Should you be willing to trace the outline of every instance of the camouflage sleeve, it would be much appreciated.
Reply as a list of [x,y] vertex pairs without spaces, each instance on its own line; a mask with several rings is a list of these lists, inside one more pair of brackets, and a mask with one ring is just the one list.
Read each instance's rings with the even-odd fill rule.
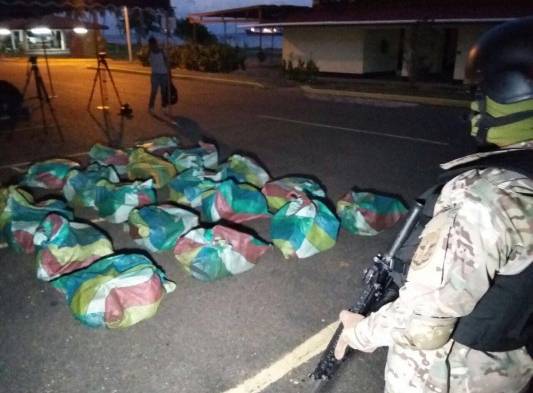
[[465,199],[461,206],[443,210],[430,221],[423,231],[420,244],[412,260],[406,285],[401,289],[399,298],[361,321],[355,329],[344,333],[353,348],[368,352],[380,346],[388,346],[395,344],[417,349],[436,349],[448,342],[457,318],[468,314],[488,288],[490,280],[495,274],[508,252],[505,247],[505,229],[498,222],[498,218],[474,197]]

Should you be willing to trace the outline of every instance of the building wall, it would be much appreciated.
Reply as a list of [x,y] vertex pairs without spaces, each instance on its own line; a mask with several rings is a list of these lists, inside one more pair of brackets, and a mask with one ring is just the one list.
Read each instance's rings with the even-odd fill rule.
[[401,29],[367,29],[364,41],[364,54],[363,73],[389,72],[395,72],[398,67],[398,62],[400,47]]
[[316,63],[321,72],[362,74],[364,70],[363,62],[364,52],[365,30],[361,28],[346,26],[328,26],[300,27],[295,26],[284,28],[283,55],[285,61],[292,60],[294,64],[300,59],[306,60],[311,59]]
[[482,25],[472,25],[468,26],[462,26],[458,28],[458,39],[454,73],[453,78],[457,80],[465,80],[465,67],[468,54],[469,51],[472,46],[481,35],[484,32],[490,28],[490,26]]

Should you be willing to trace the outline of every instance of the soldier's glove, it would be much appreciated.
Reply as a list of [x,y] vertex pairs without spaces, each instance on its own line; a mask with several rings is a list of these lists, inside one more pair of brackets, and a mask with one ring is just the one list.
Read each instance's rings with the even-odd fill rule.
[[343,330],[340,336],[334,351],[335,358],[340,361],[344,356],[347,348],[349,344],[349,336],[348,332],[356,327],[359,322],[365,318],[359,314],[350,312],[346,310],[342,310],[339,316],[340,321],[343,325]]

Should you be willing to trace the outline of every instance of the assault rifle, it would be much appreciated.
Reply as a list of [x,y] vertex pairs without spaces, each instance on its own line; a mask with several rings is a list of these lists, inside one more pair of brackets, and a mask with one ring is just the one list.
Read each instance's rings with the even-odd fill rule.
[[[377,310],[383,305],[395,299],[398,295],[399,287],[405,278],[405,266],[397,257],[397,253],[419,222],[419,218],[424,208],[423,200],[417,200],[409,213],[404,225],[394,241],[389,251],[384,255],[379,254],[374,257],[372,265],[363,272],[363,280],[364,286],[354,305],[348,310],[365,316]],[[354,351],[349,348],[341,361],[337,360],[334,355],[334,351],[343,328],[340,323],[314,371],[309,376],[313,386],[313,393],[320,392],[327,383],[332,379],[342,362],[348,358]]]

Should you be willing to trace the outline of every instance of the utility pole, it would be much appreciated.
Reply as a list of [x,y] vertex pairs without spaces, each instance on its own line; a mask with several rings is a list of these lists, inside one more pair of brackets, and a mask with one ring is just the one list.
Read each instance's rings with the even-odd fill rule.
[[128,51],[128,55],[129,63],[133,61],[132,51],[131,38],[131,33],[129,19],[128,7],[124,5],[123,10],[125,29],[126,38]]

